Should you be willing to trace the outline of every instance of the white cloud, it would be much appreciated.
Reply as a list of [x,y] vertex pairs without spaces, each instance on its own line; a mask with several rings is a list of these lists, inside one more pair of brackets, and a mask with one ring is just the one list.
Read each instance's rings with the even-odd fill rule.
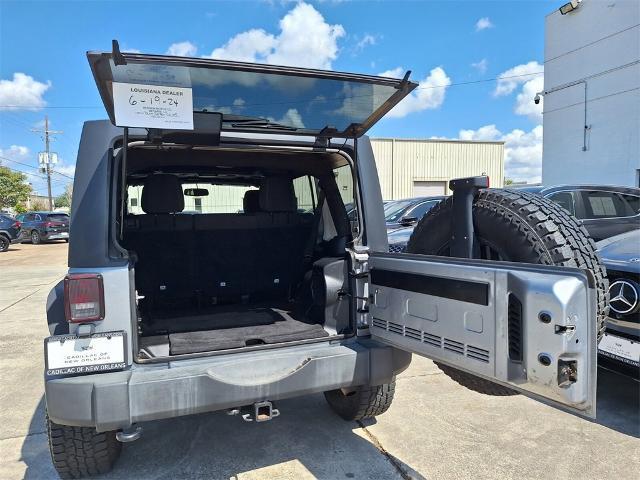
[[403,78],[405,71],[403,67],[396,67],[396,68],[385,71],[378,74],[378,75],[383,77],[398,78]]
[[68,176],[74,176],[76,167],[75,164],[71,165],[70,165],[59,164],[54,167],[54,171],[61,173]]
[[270,120],[280,124],[289,125],[298,128],[305,128],[304,124],[300,115],[297,109],[291,108],[284,114],[282,118],[275,120],[273,118],[269,117]]
[[339,50],[337,42],[341,37],[345,36],[345,29],[340,24],[332,25],[328,24],[320,13],[311,5],[300,2],[279,21],[280,32],[274,35],[262,29],[252,29],[238,34],[233,37],[223,46],[213,50],[210,56],[212,58],[243,61],[316,68],[330,69],[333,60],[337,57]]
[[480,31],[487,29],[493,28],[494,26],[489,17],[481,17],[476,23],[475,27],[477,32]]
[[358,53],[365,49],[368,46],[372,46],[377,44],[378,38],[377,36],[369,34],[365,34],[363,37],[358,40],[354,48],[354,53]]
[[542,143],[543,129],[542,125],[538,125],[528,132],[519,129],[515,129],[505,134],[498,130],[494,124],[481,127],[476,130],[460,130],[459,139],[467,140],[505,141],[505,177],[517,181],[525,181],[529,183],[537,183],[541,181],[542,159]]
[[535,74],[538,74],[544,71],[544,66],[539,64],[537,61],[531,61],[525,64],[521,64],[507,70],[499,75],[496,87],[494,91],[494,96],[502,96],[511,94],[517,87],[535,77]]
[[226,44],[219,48],[214,49],[209,57],[224,60],[233,60],[247,62],[251,62],[264,61],[265,57],[274,49],[277,43],[275,37],[261,29],[253,29],[248,31],[238,34],[231,38]]
[[[451,79],[447,75],[442,67],[437,67],[432,69],[429,75],[419,83],[417,88],[390,111],[387,115],[389,117],[403,117],[411,113],[431,109],[436,109],[440,107],[444,101],[447,88],[451,83]],[[397,68],[383,72],[379,75],[398,78],[402,77],[404,70],[401,66]]]
[[[22,161],[26,160],[30,152],[29,148],[25,146],[16,145],[12,145],[6,149],[0,149],[0,156],[3,157],[8,158],[13,160]],[[2,159],[0,159],[0,163],[2,163]]]
[[192,57],[196,55],[197,49],[196,45],[188,41],[181,42],[177,42],[170,45],[166,52],[166,55],[177,56],[181,56]]
[[518,65],[504,72],[499,75],[496,87],[493,93],[496,97],[509,95],[513,93],[518,87],[522,87],[516,98],[516,103],[514,108],[514,112],[519,115],[523,115],[528,117],[535,122],[542,122],[542,117],[543,101],[536,105],[534,101],[535,94],[544,89],[544,78],[542,74],[544,71],[544,66],[535,61],[531,61],[525,64]]
[[475,69],[481,74],[482,74],[486,73],[488,65],[488,62],[486,58],[483,58],[483,59],[477,62],[472,63],[471,66]]
[[123,53],[140,54],[142,53],[141,50],[133,48],[124,48],[121,50]]
[[32,77],[23,73],[15,72],[12,80],[0,79],[0,105],[7,106],[11,106],[10,109],[21,109],[36,110],[45,106],[46,102],[43,98],[44,93],[51,87],[51,82],[42,83],[36,80]]
[[481,127],[476,130],[460,130],[459,135],[459,139],[464,140],[476,140],[493,141],[497,140],[501,137],[501,133],[494,124]]

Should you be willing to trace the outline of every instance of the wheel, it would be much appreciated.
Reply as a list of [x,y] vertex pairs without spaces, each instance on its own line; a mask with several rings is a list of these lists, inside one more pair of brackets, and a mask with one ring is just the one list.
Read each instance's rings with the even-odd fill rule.
[[10,242],[9,238],[4,235],[0,235],[0,252],[5,252],[9,249],[10,243]]
[[87,427],[74,427],[55,424],[47,416],[46,421],[50,453],[54,467],[61,478],[66,479],[73,479],[102,474],[109,472],[120,455],[122,444],[116,440],[115,431],[98,433],[95,429]]
[[35,245],[41,243],[41,238],[39,233],[37,230],[33,230],[30,235],[31,241],[31,243]]
[[362,386],[346,394],[340,389],[324,392],[325,397],[332,410],[344,419],[350,421],[371,418],[386,412],[392,403],[395,391],[395,376],[390,383],[376,386]]
[[[566,266],[589,269],[595,277],[597,296],[597,334],[598,340],[602,337],[608,310],[608,283],[605,270],[597,254],[595,244],[584,227],[572,215],[557,204],[540,196],[515,190],[490,189],[479,192],[473,204],[474,229],[478,240],[474,257],[484,259]],[[452,215],[452,198],[449,197],[438,204],[420,220],[408,242],[407,251],[411,253],[450,256],[451,219]],[[451,367],[437,364],[443,372],[462,385],[476,391],[492,395],[508,395],[517,393],[512,390]]]

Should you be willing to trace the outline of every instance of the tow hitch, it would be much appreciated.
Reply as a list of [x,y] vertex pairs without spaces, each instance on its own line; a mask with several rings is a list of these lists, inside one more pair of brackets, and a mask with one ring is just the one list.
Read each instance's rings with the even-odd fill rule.
[[249,422],[265,422],[280,415],[279,409],[274,408],[272,402],[268,401],[262,401],[249,406],[227,410],[227,415],[236,415],[240,414],[243,420]]

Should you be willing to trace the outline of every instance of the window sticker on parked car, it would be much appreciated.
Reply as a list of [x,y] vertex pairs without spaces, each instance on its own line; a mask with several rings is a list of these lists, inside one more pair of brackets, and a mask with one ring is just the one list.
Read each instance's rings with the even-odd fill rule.
[[193,108],[192,89],[188,88],[113,82],[113,91],[115,122],[117,126],[187,130],[193,130]]

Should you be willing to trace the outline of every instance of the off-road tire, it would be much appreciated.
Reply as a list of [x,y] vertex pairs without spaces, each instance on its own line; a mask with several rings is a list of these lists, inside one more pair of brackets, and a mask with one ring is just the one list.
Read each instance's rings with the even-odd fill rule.
[[37,230],[33,230],[30,234],[31,243],[34,245],[36,245],[42,243],[41,237],[38,231]]
[[59,425],[52,422],[46,417],[47,431],[52,462],[59,476],[64,479],[74,479],[103,474],[109,472],[120,455],[122,444],[116,440],[115,431],[98,433],[95,429],[87,427],[78,427]]
[[[595,244],[584,227],[566,210],[552,201],[540,196],[521,191],[492,189],[480,191],[474,201],[473,209],[474,229],[477,236],[481,241],[494,247],[502,253],[502,260],[574,267],[590,270],[594,276],[597,294],[597,341],[603,336],[608,309],[608,283],[605,269],[598,256]],[[451,236],[452,198],[449,197],[432,208],[418,223],[408,242],[407,251],[411,253],[438,255],[449,255],[448,248]],[[515,391],[459,370],[449,366],[438,364],[440,369],[458,383],[472,390],[491,395],[513,395]]]
[[345,420],[352,421],[362,420],[375,417],[386,412],[390,406],[393,400],[395,391],[395,376],[390,383],[376,386],[362,386],[353,391],[345,395],[341,389],[324,392],[325,397],[332,410]]
[[6,235],[2,234],[0,234],[0,252],[5,252],[8,250],[11,243],[9,239]]

